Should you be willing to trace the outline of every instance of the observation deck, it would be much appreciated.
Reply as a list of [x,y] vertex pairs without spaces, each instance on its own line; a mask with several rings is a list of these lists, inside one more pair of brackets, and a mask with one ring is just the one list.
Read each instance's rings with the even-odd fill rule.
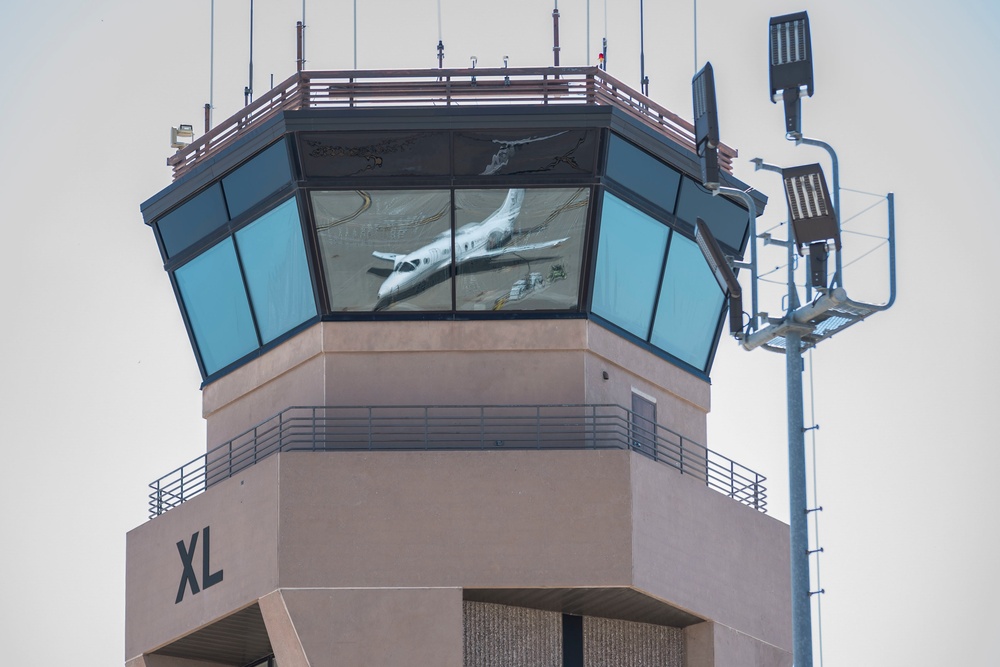
[[[598,67],[537,67],[533,68],[514,68],[300,71],[276,85],[242,110],[166,160],[177,178],[260,124],[284,111],[308,109],[370,109],[396,107],[432,107],[507,105],[530,106],[611,106],[693,152],[695,145],[693,124],[626,85]],[[722,143],[719,147],[720,166],[729,174],[732,170],[732,161],[739,152]]]

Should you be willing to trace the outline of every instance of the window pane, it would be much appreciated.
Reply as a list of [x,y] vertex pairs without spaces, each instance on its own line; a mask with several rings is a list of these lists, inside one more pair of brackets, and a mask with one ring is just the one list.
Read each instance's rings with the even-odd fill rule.
[[674,213],[678,188],[681,178],[680,173],[651,155],[615,135],[611,135],[608,152],[607,176],[670,213]]
[[723,195],[714,196],[692,180],[685,178],[682,182],[676,216],[694,227],[697,217],[701,217],[708,225],[713,234],[721,244],[740,254],[747,234],[749,220],[748,211]]
[[220,186],[215,183],[157,221],[167,258],[172,257],[228,222],[228,217]]
[[254,312],[263,342],[267,343],[317,314],[301,230],[299,215],[295,199],[289,199],[235,234]]
[[457,230],[455,244],[457,269],[456,292],[457,308],[469,310],[503,310],[572,309],[578,306],[583,243],[589,200],[589,188],[567,188],[563,189],[460,190],[455,192]]
[[647,336],[669,231],[666,226],[610,194],[605,194],[603,208],[594,285],[592,311],[644,340]]
[[222,182],[231,217],[235,218],[291,181],[291,175],[285,141],[279,141],[224,178]]
[[210,375],[257,348],[258,344],[243,283],[241,279],[232,239],[227,238],[176,270],[175,277],[206,373]]
[[404,310],[417,311],[451,309],[451,196],[449,191],[360,191],[329,191],[312,193],[312,204],[330,305],[333,312],[386,310]]
[[517,174],[565,174],[589,176],[593,174],[598,143],[598,132],[594,130],[554,130],[550,128],[534,130],[495,130],[488,132],[455,133],[455,174],[461,176],[493,176]]
[[399,176],[445,176],[450,174],[451,151],[448,133],[428,131],[406,132],[351,132],[311,132],[299,134],[299,152],[306,178],[362,178],[366,179]]
[[652,335],[650,343],[697,368],[704,370],[719,326],[725,296],[696,243],[675,233],[671,242]]

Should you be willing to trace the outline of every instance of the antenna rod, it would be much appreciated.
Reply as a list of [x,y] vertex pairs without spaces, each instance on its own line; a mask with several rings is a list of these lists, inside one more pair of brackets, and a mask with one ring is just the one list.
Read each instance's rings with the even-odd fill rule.
[[208,107],[209,109],[208,116],[206,120],[206,133],[210,130],[211,124],[211,111],[214,107],[214,32],[215,0],[211,0],[210,25],[210,86]]
[[249,44],[249,77],[248,85],[245,89],[244,93],[245,101],[245,106],[250,104],[253,99],[253,14],[254,0],[250,0],[250,21]]
[[693,0],[693,37],[694,59],[694,72],[697,73],[698,69],[697,42],[697,0]]
[[648,97],[648,90],[649,78],[645,75],[644,56],[644,25],[643,0],[640,0],[640,75],[642,91],[643,94]]
[[441,9],[441,1],[437,0],[438,24],[438,31],[439,41],[437,47],[437,56],[439,69],[443,68],[443,64],[444,50],[442,30]]
[[298,21],[296,25],[296,34],[297,56],[296,65],[297,63],[297,72],[302,72],[304,67],[304,25],[302,21]]
[[559,56],[560,49],[559,42],[559,19],[558,0],[555,0],[555,6],[552,14],[553,22],[554,46],[553,45],[554,63],[555,68],[560,66]]
[[357,70],[357,0],[354,0],[353,5],[353,38],[354,48],[353,65],[353,69]]

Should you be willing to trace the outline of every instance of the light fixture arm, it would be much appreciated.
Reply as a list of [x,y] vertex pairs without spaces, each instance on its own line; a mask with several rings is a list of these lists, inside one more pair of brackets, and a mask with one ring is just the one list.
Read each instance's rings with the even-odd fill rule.
[[759,320],[757,278],[758,272],[757,268],[756,231],[756,205],[749,193],[739,189],[724,186],[720,186],[711,190],[713,197],[723,193],[740,198],[747,206],[749,219],[751,259],[750,263],[751,279],[751,313],[750,332],[756,331]]

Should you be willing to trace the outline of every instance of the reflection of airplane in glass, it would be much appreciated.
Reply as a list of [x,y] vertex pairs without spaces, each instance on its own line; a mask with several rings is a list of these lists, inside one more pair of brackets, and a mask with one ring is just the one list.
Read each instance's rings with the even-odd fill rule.
[[[511,189],[500,207],[482,222],[465,224],[457,230],[454,240],[455,265],[473,260],[493,258],[508,254],[558,246],[569,238],[526,245],[507,245],[514,234],[514,223],[520,211],[524,196],[524,189]],[[393,270],[379,288],[378,297],[382,299],[398,294],[418,284],[451,263],[452,240],[450,231],[445,231],[436,237],[428,244],[408,254],[385,253],[376,251],[372,253],[376,258],[393,261]]]

